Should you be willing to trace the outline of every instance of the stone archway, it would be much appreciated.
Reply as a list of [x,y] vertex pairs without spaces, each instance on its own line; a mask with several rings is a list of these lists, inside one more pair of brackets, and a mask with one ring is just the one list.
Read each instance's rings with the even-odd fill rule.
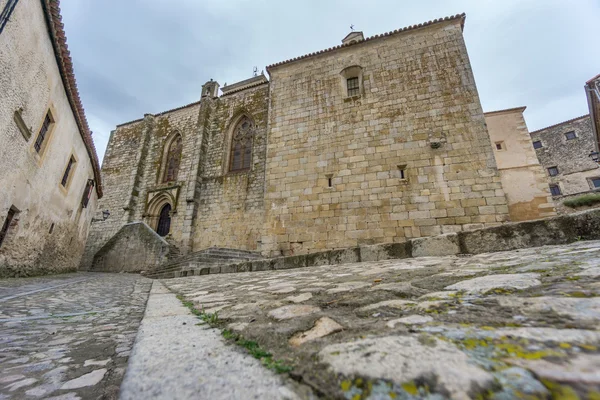
[[144,216],[146,223],[159,234],[159,228],[162,222],[162,228],[163,232],[166,228],[166,232],[163,236],[169,233],[171,224],[172,217],[176,212],[175,206],[176,202],[175,198],[167,191],[161,191],[154,194],[147,204],[147,210]]

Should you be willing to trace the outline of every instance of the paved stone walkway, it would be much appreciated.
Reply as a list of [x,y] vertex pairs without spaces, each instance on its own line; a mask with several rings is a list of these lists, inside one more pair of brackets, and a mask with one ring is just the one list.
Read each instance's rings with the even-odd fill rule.
[[128,359],[144,309],[152,281],[135,275],[78,273],[47,277],[0,280],[0,399],[42,398],[47,399],[116,399]]
[[228,338],[237,332],[247,340],[254,340],[284,365],[293,366],[292,378],[311,386],[319,397],[355,399],[469,399],[600,398],[600,241],[580,242],[574,244],[464,257],[434,257],[237,274],[225,274],[180,278],[163,281],[167,287],[182,295],[206,313],[219,313],[216,325],[224,329]]

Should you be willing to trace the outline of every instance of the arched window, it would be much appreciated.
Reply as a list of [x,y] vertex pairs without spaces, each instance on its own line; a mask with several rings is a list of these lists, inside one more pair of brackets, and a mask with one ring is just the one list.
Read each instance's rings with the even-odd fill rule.
[[163,178],[163,182],[169,182],[177,180],[178,173],[181,161],[182,145],[182,137],[178,134],[171,142],[167,151],[166,156],[165,170]]
[[240,171],[249,169],[251,165],[252,149],[254,134],[254,126],[251,120],[244,116],[238,123],[233,131],[231,147],[230,164],[229,171]]
[[157,226],[157,233],[161,236],[165,236],[169,233],[170,229],[171,217],[170,213],[171,211],[171,205],[167,203],[161,209]]

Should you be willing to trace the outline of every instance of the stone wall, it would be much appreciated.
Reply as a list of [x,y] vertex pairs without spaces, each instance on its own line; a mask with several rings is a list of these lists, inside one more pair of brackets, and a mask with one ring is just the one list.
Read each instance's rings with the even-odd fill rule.
[[[587,115],[530,133],[533,141],[541,141],[543,147],[536,150],[537,155],[548,176],[548,168],[557,166],[559,174],[553,177],[548,177],[550,184],[558,184],[563,195],[585,192],[592,189],[588,179],[594,177],[600,177],[600,167],[588,157],[595,147],[595,139],[589,115]],[[567,141],[565,133],[572,131],[576,132],[577,138]]]
[[[269,130],[266,173],[266,221],[262,240],[263,252],[269,255],[313,252],[320,249],[348,247],[365,244],[403,241],[407,238],[425,236],[499,224],[508,219],[507,201],[495,163],[461,29],[462,19],[454,19],[425,27],[392,34],[302,59],[269,67],[271,76]],[[348,98],[343,87],[344,69],[358,65],[362,74],[362,94]],[[400,179],[400,166],[405,166],[406,179]]]
[[101,272],[138,272],[151,270],[167,260],[170,248],[169,244],[152,229],[146,224],[142,222],[125,224],[113,237],[103,245],[94,256],[91,268],[92,271]]
[[[186,191],[189,180],[194,181],[196,177],[193,161],[198,139],[197,133],[199,104],[195,104],[159,114],[155,116],[148,114],[143,119],[118,126],[116,130],[112,132],[102,166],[102,176],[107,188],[105,196],[99,203],[98,210],[108,210],[111,214],[107,221],[94,222],[81,267],[88,270],[95,253],[125,224],[136,221],[145,221],[152,229],[156,228],[158,214],[149,212],[154,202],[169,202],[172,208],[171,233],[168,240],[177,247],[184,245],[183,230],[186,211]],[[176,181],[163,183],[165,145],[174,134],[182,135],[183,145],[180,166]],[[160,210],[162,203],[153,208]],[[154,194],[166,194],[155,198]]]
[[[213,246],[252,250],[261,250],[260,244],[264,212],[265,157],[267,137],[268,101],[268,82],[258,86],[222,96],[214,100],[213,108],[209,118],[208,140],[204,160],[197,218],[194,223],[195,229],[193,248],[199,250]],[[250,117],[256,128],[252,152],[252,164],[249,171],[234,173],[228,171],[228,157],[230,150],[232,131],[242,116]]]
[[[82,208],[81,202],[88,179],[94,179],[93,166],[77,123],[76,117],[67,96],[57,61],[41,1],[37,0],[21,0],[17,4],[9,21],[0,36],[0,128],[0,221],[1,228],[11,207],[17,213],[0,248],[0,277],[33,275],[77,270],[88,233],[90,221],[96,208],[97,194],[94,190],[87,208]],[[50,126],[44,145],[39,153],[33,147],[48,109],[55,121]],[[76,160],[65,188],[60,183],[71,155]],[[14,114],[20,109],[20,120]]]
[[507,197],[510,217],[511,221],[522,221],[543,218],[556,215],[548,184],[547,176],[536,155],[523,115],[524,107],[485,113],[485,118],[497,165],[502,181],[502,185]]

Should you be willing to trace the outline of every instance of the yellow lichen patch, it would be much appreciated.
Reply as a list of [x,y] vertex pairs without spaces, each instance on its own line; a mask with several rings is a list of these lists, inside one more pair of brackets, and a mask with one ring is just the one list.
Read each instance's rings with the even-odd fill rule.
[[560,347],[564,349],[568,349],[572,347],[569,343],[563,342],[559,344],[559,348]]
[[600,400],[600,392],[595,390],[587,393],[587,398],[590,400]]
[[467,338],[462,341],[463,346],[467,349],[473,349],[479,347],[486,347],[490,344],[484,339]]
[[513,357],[530,360],[535,360],[553,356],[558,357],[563,357],[564,354],[551,349],[543,350],[529,351],[518,345],[510,343],[501,343],[494,346],[496,350],[501,352],[508,356]]
[[553,400],[580,400],[580,398],[573,388],[567,385],[562,385],[559,383],[544,379],[540,380],[544,385],[551,393]]
[[412,381],[407,383],[402,384],[402,388],[408,393],[412,395],[417,395],[418,393],[418,388],[416,384]]
[[343,392],[344,391],[349,391],[352,386],[352,382],[348,380],[343,380],[345,381],[342,381],[340,386]]
[[578,346],[586,350],[592,351],[596,351],[598,349],[597,346],[586,344],[580,344]]

